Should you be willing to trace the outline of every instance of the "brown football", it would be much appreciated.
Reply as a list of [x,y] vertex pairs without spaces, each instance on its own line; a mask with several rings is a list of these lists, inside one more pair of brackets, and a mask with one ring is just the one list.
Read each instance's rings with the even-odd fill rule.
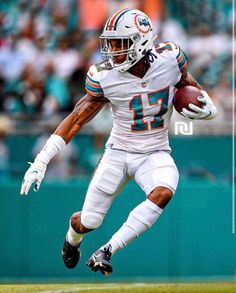
[[182,87],[175,93],[174,98],[174,106],[177,112],[182,112],[182,109],[185,108],[191,111],[194,111],[188,107],[189,103],[191,103],[199,107],[202,107],[204,104],[197,99],[200,95],[201,97],[201,93],[200,89],[197,88],[192,86],[184,86],[186,87]]

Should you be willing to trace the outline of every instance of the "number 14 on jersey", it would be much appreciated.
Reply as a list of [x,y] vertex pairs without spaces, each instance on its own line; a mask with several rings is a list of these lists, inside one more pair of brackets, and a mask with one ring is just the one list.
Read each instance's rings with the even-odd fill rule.
[[[164,120],[163,115],[167,112],[168,108],[169,91],[169,87],[168,87],[158,91],[149,93],[148,94],[144,96],[140,95],[134,96],[129,103],[129,109],[134,111],[133,120],[131,127],[132,132],[139,131],[143,131],[156,129],[161,128],[163,128],[164,124]],[[144,112],[145,110],[143,106],[143,102],[146,97],[148,100],[148,105],[151,106],[155,106],[156,104],[157,110],[157,111],[153,116],[153,120],[149,123],[144,121],[145,114]]]

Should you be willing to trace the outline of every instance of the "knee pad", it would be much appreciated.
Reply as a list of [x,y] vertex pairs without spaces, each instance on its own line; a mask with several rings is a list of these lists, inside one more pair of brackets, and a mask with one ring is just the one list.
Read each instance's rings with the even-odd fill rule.
[[105,215],[102,213],[98,211],[89,211],[91,212],[82,211],[81,216],[81,222],[86,228],[91,229],[95,229],[99,227],[102,223]]

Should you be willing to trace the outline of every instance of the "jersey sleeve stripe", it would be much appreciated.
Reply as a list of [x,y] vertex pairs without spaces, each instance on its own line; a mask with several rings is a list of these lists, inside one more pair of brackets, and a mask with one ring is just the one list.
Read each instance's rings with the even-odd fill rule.
[[103,92],[101,95],[101,93],[97,93],[88,89],[89,88],[85,88],[87,93],[92,95],[93,96],[98,96],[96,97],[103,96],[104,96]]
[[99,82],[94,80],[88,75],[87,74],[87,78],[91,83],[99,85],[100,83]]
[[188,61],[186,57],[183,57],[182,61],[179,63],[178,64],[178,65],[180,69],[181,70],[182,70],[187,67],[188,63]]
[[182,51],[179,47],[179,51],[177,57],[176,55],[177,61],[180,56],[182,52]]
[[99,83],[97,81],[96,83],[91,81],[91,79],[87,78],[86,79],[86,83],[92,87],[100,89],[101,87]]
[[104,95],[102,88],[98,88],[91,86],[86,82],[85,84],[85,88],[90,94],[95,95],[100,95],[98,96]]
[[178,65],[178,66],[180,70],[181,71],[186,68],[188,64],[188,60],[186,56],[183,51],[179,48],[179,52],[177,56],[176,57]]
[[178,64],[182,62],[181,61],[184,59],[184,55],[182,53],[179,57],[178,59],[177,57]]

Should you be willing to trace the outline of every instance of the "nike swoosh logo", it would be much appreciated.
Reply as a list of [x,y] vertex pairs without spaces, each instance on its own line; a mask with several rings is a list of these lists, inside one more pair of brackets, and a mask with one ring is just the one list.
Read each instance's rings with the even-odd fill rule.
[[211,110],[210,113],[206,116],[202,119],[204,119],[208,117],[212,114]]

